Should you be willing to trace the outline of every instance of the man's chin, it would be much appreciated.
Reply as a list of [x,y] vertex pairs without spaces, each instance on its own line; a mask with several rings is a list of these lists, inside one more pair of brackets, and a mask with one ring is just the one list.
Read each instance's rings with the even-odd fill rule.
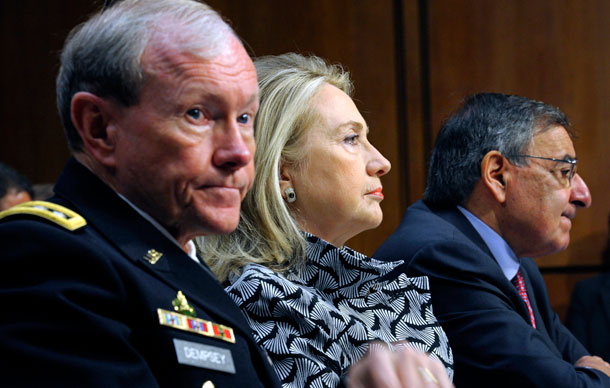
[[558,241],[549,248],[548,251],[538,256],[545,256],[558,253],[568,248],[570,242],[570,238],[569,235],[565,237]]
[[205,225],[206,235],[225,234],[233,232],[238,227],[240,213],[239,209],[219,209],[211,214],[204,214],[200,215],[201,225]]

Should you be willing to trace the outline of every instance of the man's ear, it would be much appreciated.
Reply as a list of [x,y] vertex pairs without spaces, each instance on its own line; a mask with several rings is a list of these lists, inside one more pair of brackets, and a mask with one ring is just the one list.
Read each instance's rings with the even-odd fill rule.
[[280,185],[280,190],[283,198],[286,199],[286,193],[285,195],[286,190],[290,187],[294,188],[291,176],[292,169],[286,166],[286,164],[282,161],[280,165],[280,177],[279,181]]
[[481,164],[481,181],[485,187],[489,190],[490,194],[500,203],[504,203],[506,199],[506,185],[508,174],[510,176],[508,160],[499,151],[495,150],[487,153],[483,158]]
[[103,165],[110,167],[115,167],[115,160],[114,156],[116,137],[116,129],[111,123],[112,111],[117,108],[112,103],[93,94],[86,92],[78,92],[73,97],[71,103],[71,114],[72,120],[82,140],[84,150],[97,161]]

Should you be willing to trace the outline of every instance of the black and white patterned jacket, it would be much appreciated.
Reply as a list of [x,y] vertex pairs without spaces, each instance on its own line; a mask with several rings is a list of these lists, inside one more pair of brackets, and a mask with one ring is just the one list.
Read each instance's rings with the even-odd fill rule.
[[442,362],[451,378],[453,374],[453,358],[447,337],[433,314],[427,277],[408,278],[404,273],[380,279],[403,262],[382,262],[365,256],[347,247],[338,248],[315,236],[307,234],[307,262],[304,268],[281,275],[259,264],[248,264],[240,276],[230,277],[226,291],[241,308],[254,332],[255,339],[268,353],[284,387],[338,387],[341,383],[341,377],[367,350],[371,341],[380,341],[389,344],[407,340],[409,346],[429,354]]

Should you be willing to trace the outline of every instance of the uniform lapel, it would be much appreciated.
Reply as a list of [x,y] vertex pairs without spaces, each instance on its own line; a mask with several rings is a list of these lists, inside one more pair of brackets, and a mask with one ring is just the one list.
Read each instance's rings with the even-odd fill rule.
[[[166,237],[148,221],[141,216],[104,183],[78,162],[70,159],[64,173],[71,178],[63,179],[63,174],[55,187],[55,192],[72,204],[75,211],[82,213],[88,222],[88,226],[96,229],[118,248],[127,259],[145,268],[161,280],[177,290],[181,290],[190,301],[201,306],[205,306],[206,312],[218,317],[219,323],[230,322],[232,326],[239,324],[237,328],[244,333],[251,333],[241,312],[211,273],[193,260],[175,243]],[[164,255],[153,265],[148,258],[150,249]],[[216,302],[213,304],[209,303],[210,299]],[[172,308],[169,304],[166,308]]]

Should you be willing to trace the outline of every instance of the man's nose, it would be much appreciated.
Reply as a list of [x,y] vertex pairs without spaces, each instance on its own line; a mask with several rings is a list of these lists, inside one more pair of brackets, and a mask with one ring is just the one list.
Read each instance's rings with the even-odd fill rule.
[[579,174],[575,174],[572,181],[571,190],[570,202],[578,207],[582,207],[587,208],[591,205],[592,201],[591,194],[586,184]]
[[252,161],[254,150],[254,141],[253,134],[244,130],[237,123],[233,122],[228,124],[216,134],[216,149],[213,156],[213,161],[214,165],[222,169],[235,170],[245,166]]

